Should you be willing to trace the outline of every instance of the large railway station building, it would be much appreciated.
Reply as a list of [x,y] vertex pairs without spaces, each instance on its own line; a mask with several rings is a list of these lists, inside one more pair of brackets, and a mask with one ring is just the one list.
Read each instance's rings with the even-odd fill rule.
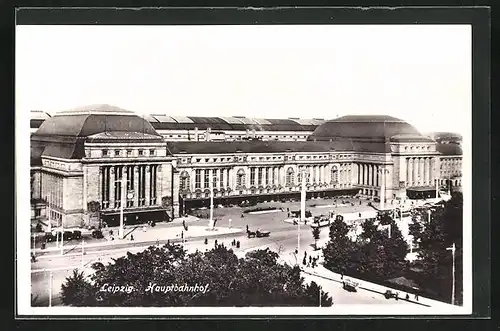
[[55,225],[63,222],[65,227],[84,226],[103,220],[110,224],[118,224],[122,196],[125,197],[124,212],[127,224],[140,223],[150,220],[167,220],[177,217],[192,208],[207,206],[213,189],[215,205],[235,204],[245,200],[277,200],[299,197],[302,177],[307,182],[307,197],[320,197],[356,194],[374,198],[380,197],[383,188],[387,199],[421,198],[435,195],[435,183],[453,182],[458,187],[461,183],[461,147],[455,142],[439,143],[427,136],[420,134],[414,127],[402,120],[388,116],[346,116],[328,120],[225,118],[171,117],[164,115],[140,116],[133,112],[107,105],[95,105],[61,112],[51,116],[42,112],[34,112],[31,121],[31,183],[32,217],[43,218],[42,207],[47,206],[45,217],[49,217]]

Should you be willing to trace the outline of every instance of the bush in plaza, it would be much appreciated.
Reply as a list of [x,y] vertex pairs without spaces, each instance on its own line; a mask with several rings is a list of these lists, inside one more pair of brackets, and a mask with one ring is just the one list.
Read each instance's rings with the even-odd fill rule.
[[[95,272],[89,280],[77,272],[67,278],[62,288],[64,305],[77,306],[156,306],[160,307],[173,306],[319,306],[320,288],[313,282],[306,286],[298,268],[278,263],[278,254],[268,249],[250,252],[243,258],[238,258],[231,249],[218,246],[209,251],[187,254],[181,246],[168,244],[162,247],[151,247],[144,251],[136,254],[129,253]],[[197,286],[205,288],[208,283],[207,291],[165,291],[168,285],[186,286]],[[105,284],[117,286],[128,285],[135,289],[129,293],[100,291]],[[326,292],[321,292],[321,306],[331,306],[333,302]],[[151,289],[156,289],[156,285],[165,287],[163,291],[157,292]]]

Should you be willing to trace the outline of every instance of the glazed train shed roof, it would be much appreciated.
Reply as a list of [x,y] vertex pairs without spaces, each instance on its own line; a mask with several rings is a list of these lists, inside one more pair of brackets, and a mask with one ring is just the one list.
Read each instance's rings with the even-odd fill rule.
[[263,131],[314,131],[318,125],[322,124],[325,120],[313,119],[268,119],[260,118],[236,117],[196,117],[192,116],[184,117],[154,114],[150,116],[157,121],[150,121],[154,128],[160,130],[193,130],[196,128],[200,130],[205,130],[209,128],[214,130],[235,131],[244,131],[248,130]]
[[[175,116],[164,114],[152,114],[140,116],[149,122],[154,129],[163,130],[195,130],[195,128],[202,130],[206,130],[210,128],[217,131],[289,131],[313,131],[320,125],[326,121],[322,119],[302,119],[298,118],[280,119],[276,119],[254,118],[241,116],[227,117],[210,117],[188,116]],[[95,114],[97,111],[100,115],[115,116],[118,114],[124,116],[132,116],[136,113],[114,106],[108,105],[93,105],[89,106],[75,108],[59,113],[53,116],[67,115],[80,116]],[[49,114],[39,111],[32,111],[31,116],[31,128],[35,129],[41,127],[43,122],[51,117]]]

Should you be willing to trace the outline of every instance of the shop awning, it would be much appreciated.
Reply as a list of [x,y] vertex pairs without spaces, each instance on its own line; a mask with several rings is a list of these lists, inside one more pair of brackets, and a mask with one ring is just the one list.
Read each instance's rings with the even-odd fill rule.
[[407,191],[421,192],[434,191],[436,190],[435,186],[424,186],[420,187],[411,187],[407,188]]
[[[128,214],[147,213],[154,212],[167,211],[167,209],[166,208],[158,207],[153,207],[151,208],[128,208],[124,210],[124,214]],[[100,212],[104,215],[119,215],[120,213],[120,209],[112,209],[114,210],[109,210],[102,211]]]

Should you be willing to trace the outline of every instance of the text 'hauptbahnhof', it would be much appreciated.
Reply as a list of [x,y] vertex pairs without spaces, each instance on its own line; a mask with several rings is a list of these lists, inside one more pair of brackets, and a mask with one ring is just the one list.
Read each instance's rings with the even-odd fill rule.
[[140,223],[151,220],[167,220],[177,217],[189,209],[208,205],[212,188],[216,205],[236,204],[246,200],[260,201],[296,198],[300,196],[302,175],[307,182],[307,198],[358,194],[372,198],[380,197],[382,187],[387,199],[434,197],[436,184],[460,190],[462,171],[461,136],[449,133],[424,136],[408,123],[400,119],[388,116],[343,116],[332,120],[314,119],[260,119],[241,117],[177,117],[165,115],[141,115],[109,105],[95,105],[60,112],[51,116],[43,112],[33,111],[31,115],[31,194],[32,218],[40,218],[45,206],[49,205],[50,218],[67,227],[93,225],[97,214],[110,225],[118,225],[122,197],[126,200],[123,207],[126,223]]

